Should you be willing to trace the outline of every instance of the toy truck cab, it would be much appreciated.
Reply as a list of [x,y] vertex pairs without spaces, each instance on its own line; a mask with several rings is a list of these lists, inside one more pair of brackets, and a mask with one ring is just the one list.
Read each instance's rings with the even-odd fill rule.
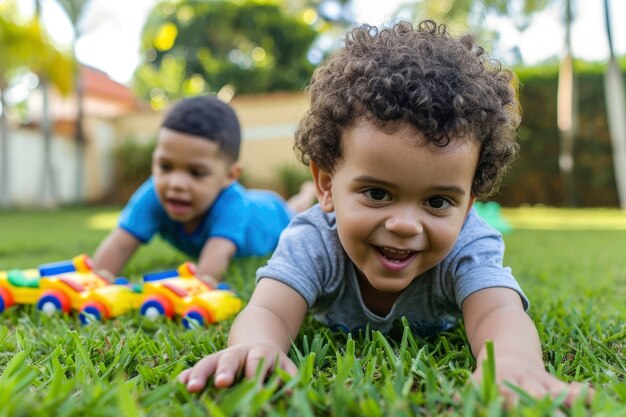
[[190,263],[184,263],[175,270],[170,270],[144,275],[144,292],[146,297],[140,308],[140,313],[150,319],[154,319],[160,316],[172,318],[176,315],[182,317],[183,325],[188,328],[215,323],[228,318],[239,312],[242,306],[242,301],[231,291],[219,289],[214,289],[208,284],[197,278],[194,265]]
[[69,313],[72,309],[77,310],[86,302],[85,295],[90,291],[110,285],[108,281],[93,271],[90,258],[86,255],[79,255],[71,260],[46,264],[39,266],[40,280],[40,285],[42,293],[36,304],[39,310],[49,315],[59,312]]

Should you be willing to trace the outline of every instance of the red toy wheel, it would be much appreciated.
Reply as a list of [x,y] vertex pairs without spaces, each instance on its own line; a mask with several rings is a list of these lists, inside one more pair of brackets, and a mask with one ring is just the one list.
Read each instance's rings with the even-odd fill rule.
[[184,312],[182,322],[185,328],[191,329],[197,327],[203,327],[207,325],[216,322],[212,314],[204,308],[196,306],[191,307]]
[[0,313],[4,312],[7,309],[11,307],[14,303],[12,295],[6,288],[0,287]]
[[146,299],[142,304],[140,310],[141,315],[145,316],[152,320],[156,319],[159,316],[164,316],[168,318],[172,318],[174,314],[174,308],[172,303],[169,299],[162,295],[153,295],[146,298]]
[[61,291],[57,290],[51,290],[45,292],[39,299],[37,303],[37,309],[49,315],[55,314],[55,313],[60,311],[65,313],[69,313],[71,309],[71,303],[69,298],[66,294]]

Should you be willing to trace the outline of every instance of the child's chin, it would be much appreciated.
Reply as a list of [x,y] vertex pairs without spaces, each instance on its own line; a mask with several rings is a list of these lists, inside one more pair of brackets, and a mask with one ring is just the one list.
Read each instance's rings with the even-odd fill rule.
[[190,220],[190,216],[189,214],[177,212],[167,211],[168,217],[172,220],[179,222],[184,223]]

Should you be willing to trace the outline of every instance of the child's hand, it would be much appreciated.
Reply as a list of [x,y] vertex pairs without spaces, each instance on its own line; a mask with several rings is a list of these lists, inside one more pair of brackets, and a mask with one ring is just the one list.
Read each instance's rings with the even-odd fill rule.
[[298,370],[296,366],[281,349],[273,345],[261,344],[240,344],[231,346],[223,350],[203,358],[193,367],[184,371],[179,375],[178,380],[187,386],[189,392],[199,392],[205,387],[208,379],[214,375],[214,385],[218,388],[224,388],[232,385],[241,369],[245,378],[254,378],[260,366],[260,375],[264,377],[277,366],[284,370],[291,375],[295,375]]
[[105,279],[111,283],[114,283],[116,279],[116,276],[112,273],[109,271],[105,269],[100,269],[95,272],[99,275],[99,276]]
[[[500,357],[496,355],[495,361],[496,369],[496,379],[500,392],[504,397],[507,408],[514,406],[518,400],[518,394],[504,383],[507,382],[520,388],[535,398],[541,398],[548,396],[554,398],[566,392],[565,405],[570,406],[577,397],[583,393],[585,388],[587,388],[586,402],[590,402],[593,396],[593,390],[586,384],[574,382],[568,383],[560,380],[547,372],[542,365],[531,359],[516,357]],[[484,367],[480,363],[472,377],[479,383],[482,383]]]

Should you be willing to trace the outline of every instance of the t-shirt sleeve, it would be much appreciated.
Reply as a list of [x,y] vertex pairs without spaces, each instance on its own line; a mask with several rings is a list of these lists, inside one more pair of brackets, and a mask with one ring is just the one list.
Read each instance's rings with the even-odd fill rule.
[[478,219],[469,219],[473,223],[459,240],[453,251],[452,261],[447,269],[448,279],[451,285],[457,307],[461,308],[463,301],[470,295],[482,289],[497,287],[510,288],[518,293],[525,309],[529,308],[529,302],[512,273],[510,268],[503,266],[504,244],[501,234]]
[[152,179],[150,178],[139,187],[132,196],[120,215],[118,226],[126,231],[143,243],[147,243],[159,231],[160,220],[165,214],[159,202],[155,192]]
[[304,298],[310,309],[326,292],[333,291],[334,285],[331,281],[333,277],[343,276],[343,272],[336,270],[343,268],[338,260],[338,251],[332,249],[334,243],[328,241],[333,237],[327,236],[316,226],[297,216],[282,233],[277,247],[267,265],[258,269],[256,276],[257,282],[263,278],[271,278],[284,283],[292,288]]

